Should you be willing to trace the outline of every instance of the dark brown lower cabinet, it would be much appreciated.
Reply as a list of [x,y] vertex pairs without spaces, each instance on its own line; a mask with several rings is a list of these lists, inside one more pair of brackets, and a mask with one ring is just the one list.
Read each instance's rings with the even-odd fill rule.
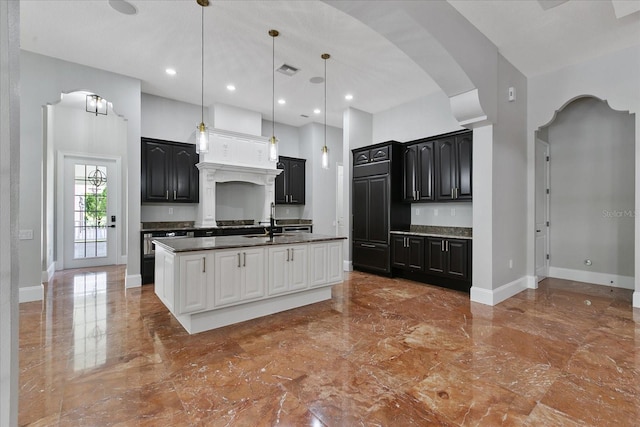
[[390,262],[389,246],[385,244],[362,242],[353,242],[353,265],[360,268],[370,271],[385,274],[389,274],[390,270],[389,260]]
[[454,279],[469,281],[470,277],[470,270],[469,266],[470,256],[470,250],[469,241],[464,239],[456,239],[433,237],[427,237],[426,272],[430,274],[434,274]]
[[392,267],[406,270],[419,271],[424,271],[425,260],[424,251],[424,238],[420,236],[392,235],[391,239],[392,249]]

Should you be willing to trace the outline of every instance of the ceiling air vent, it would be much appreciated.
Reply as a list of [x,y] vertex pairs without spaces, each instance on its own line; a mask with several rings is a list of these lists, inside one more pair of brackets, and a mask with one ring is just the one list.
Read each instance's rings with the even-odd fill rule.
[[288,76],[292,76],[298,72],[299,70],[298,68],[291,66],[287,64],[284,64],[275,71],[277,71]]
[[301,114],[300,116],[304,118],[308,118],[309,116],[305,114]]

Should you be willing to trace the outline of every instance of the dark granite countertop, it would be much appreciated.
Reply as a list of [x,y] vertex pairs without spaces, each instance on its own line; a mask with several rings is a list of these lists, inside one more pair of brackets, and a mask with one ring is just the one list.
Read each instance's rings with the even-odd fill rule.
[[391,231],[392,234],[414,235],[418,236],[439,237],[466,239],[472,239],[472,228],[464,227],[431,226],[421,225],[411,225],[409,231]]
[[[189,231],[215,229],[230,229],[253,228],[263,227],[269,224],[267,223],[259,223],[251,222],[251,225],[245,220],[241,220],[237,221],[219,221],[220,225],[213,227],[196,227],[194,221],[180,221],[172,222],[168,221],[162,222],[141,222],[141,232],[160,231]],[[312,220],[300,219],[276,219],[276,225],[281,226],[285,225],[289,226],[304,225],[312,225]]]
[[227,236],[205,237],[191,237],[153,240],[154,243],[171,252],[184,252],[249,247],[268,246],[286,244],[306,243],[346,239],[344,237],[340,237],[310,233],[286,233],[273,236],[274,237],[272,242],[268,236]]

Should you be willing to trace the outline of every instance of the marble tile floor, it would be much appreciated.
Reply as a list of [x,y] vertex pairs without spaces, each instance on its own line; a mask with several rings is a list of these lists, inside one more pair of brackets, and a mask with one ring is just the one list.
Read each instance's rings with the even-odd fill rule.
[[494,307],[471,303],[467,294],[399,279],[389,279],[357,272],[348,274],[344,283],[334,287],[332,300],[200,334],[188,335],[153,293],[153,285],[124,290],[123,267],[60,271],[46,288],[46,301],[20,304],[20,372],[19,425],[24,426],[525,426],[640,426],[640,310],[631,308],[632,291],[553,279],[542,282],[538,290],[528,290]]

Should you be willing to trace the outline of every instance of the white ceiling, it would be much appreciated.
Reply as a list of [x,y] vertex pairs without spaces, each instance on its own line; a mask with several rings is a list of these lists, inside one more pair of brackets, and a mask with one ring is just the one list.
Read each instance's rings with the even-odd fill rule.
[[[333,56],[327,62],[327,120],[330,125],[342,127],[342,113],[348,105],[373,114],[440,90],[433,80],[401,51],[370,28],[322,1],[235,1],[213,0],[205,11],[205,106],[218,102],[258,111],[267,119],[271,118],[272,42],[267,30],[275,28],[282,34],[275,41],[276,68],[285,63],[301,69],[294,77],[275,74],[276,96],[286,98],[286,106],[276,105],[275,121],[297,126],[313,121],[323,122],[323,115],[314,115],[313,108],[323,108],[323,85],[310,83],[309,78],[323,75],[324,65],[320,55],[326,52]],[[129,0],[139,11],[134,15],[124,15],[111,8],[106,0],[21,0],[21,47],[26,50],[141,79],[143,92],[200,105],[200,32],[201,7],[193,0]],[[448,1],[495,44],[507,59],[528,77],[592,57],[640,43],[640,13],[626,10],[618,20],[611,0],[553,2],[547,1]],[[170,77],[164,71],[168,67],[176,68],[178,75]],[[225,90],[230,82],[238,89],[232,93]],[[346,92],[355,96],[351,102],[344,99]]]

